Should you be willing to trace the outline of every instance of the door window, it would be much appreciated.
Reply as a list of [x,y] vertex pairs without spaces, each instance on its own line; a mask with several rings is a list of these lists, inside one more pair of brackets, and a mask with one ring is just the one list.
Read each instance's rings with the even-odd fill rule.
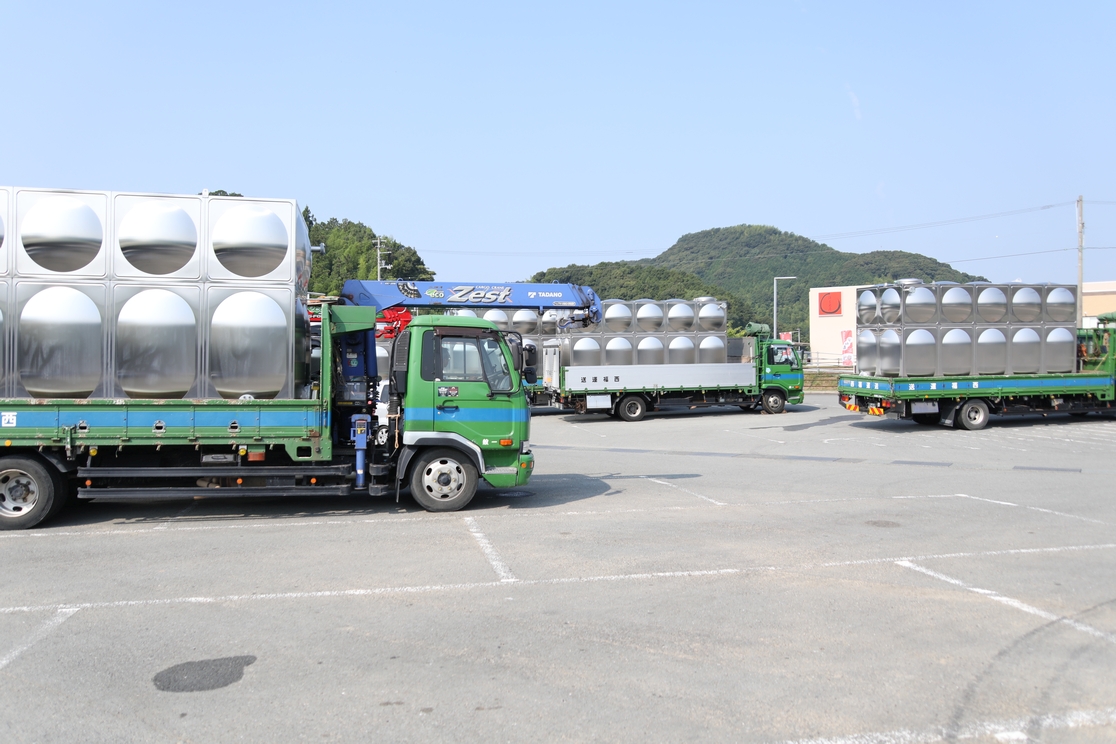
[[512,388],[511,376],[503,350],[498,340],[493,338],[438,337],[437,341],[441,367],[439,378],[443,381],[472,382],[487,382],[492,392],[510,392]]
[[773,366],[776,365],[788,365],[793,368],[797,368],[797,361],[792,348],[788,346],[768,346],[768,364]]

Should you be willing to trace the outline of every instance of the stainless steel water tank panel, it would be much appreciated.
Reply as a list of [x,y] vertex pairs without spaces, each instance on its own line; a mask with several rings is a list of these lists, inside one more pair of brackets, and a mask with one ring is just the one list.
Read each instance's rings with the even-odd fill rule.
[[897,279],[895,283],[903,287],[907,287],[924,284],[923,280],[916,278]]
[[626,303],[606,301],[604,309],[604,324],[608,330],[616,332],[622,332],[630,329],[632,322],[632,312],[630,307]]
[[571,366],[595,366],[601,364],[601,348],[597,339],[590,337],[583,337],[578,339],[573,343],[572,352]]
[[717,298],[710,296],[704,296],[700,297],[696,297],[693,301],[696,303],[701,303],[716,302]]
[[288,236],[286,228],[277,214],[264,204],[246,204],[232,207],[218,219],[212,230],[211,241],[214,253],[221,265],[230,272],[242,277],[260,277],[270,273],[280,266],[286,255],[288,247]]
[[657,331],[662,328],[664,319],[664,313],[662,308],[657,302],[651,301],[644,301],[637,304],[636,315],[636,323],[639,329],[650,332]]
[[976,346],[976,373],[980,375],[1000,375],[1005,374],[1007,366],[1007,343],[1004,330],[1000,328],[979,328],[975,331],[977,335]]
[[498,309],[490,309],[484,312],[483,319],[492,322],[501,330],[509,330],[509,317],[505,311]]
[[1077,305],[1074,291],[1066,287],[1053,287],[1046,294],[1046,319],[1055,322],[1075,322]]
[[1042,313],[1042,301],[1039,293],[1034,287],[1012,287],[1011,294],[1011,311],[1015,320],[1028,323],[1040,320]]
[[559,313],[555,310],[545,310],[540,319],[540,332],[544,334],[551,335],[557,333],[558,329]]
[[667,316],[667,323],[670,329],[674,331],[688,331],[693,327],[695,319],[695,313],[693,307],[688,303],[680,302],[676,302],[668,305]]
[[654,364],[661,364],[665,363],[665,348],[660,338],[656,337],[644,337],[637,342],[636,355],[636,363],[641,365]]
[[478,318],[477,314],[474,310],[467,308],[454,308],[446,311],[446,315],[451,315],[459,317],[465,317]]
[[904,305],[904,321],[910,323],[928,323],[937,320],[937,298],[935,292],[928,286],[915,286],[906,293]]
[[893,287],[887,287],[881,292],[879,303],[879,317],[882,322],[890,324],[895,323],[899,320],[901,313],[901,297],[897,289]]
[[857,319],[859,324],[864,325],[869,325],[877,322],[879,314],[879,305],[877,293],[873,290],[869,289],[865,289],[859,293],[857,301]]
[[165,289],[147,289],[126,300],[118,313],[115,331],[115,376],[120,387],[130,398],[183,398],[194,385],[197,369],[197,319],[188,302],[177,294]]
[[55,286],[43,289],[28,299],[21,312],[18,324],[18,369],[20,381],[31,396],[43,398],[62,397],[81,398],[89,396],[100,384],[102,373],[102,316],[96,304],[88,295],[72,287]]
[[696,348],[692,338],[685,336],[677,336],[669,339],[667,352],[668,354],[668,363],[673,364],[691,364],[695,363],[696,355]]
[[634,363],[634,349],[630,340],[624,337],[613,337],[606,341],[604,353],[604,361],[605,365],[630,365]]
[[514,330],[522,334],[528,334],[533,333],[537,330],[539,322],[539,317],[537,312],[531,309],[524,308],[514,311],[512,318],[512,326]]
[[1012,374],[1036,373],[1040,371],[1042,362],[1042,344],[1038,329],[1026,327],[1011,329],[1009,355]]
[[968,330],[959,328],[942,329],[939,353],[939,360],[941,375],[968,375],[972,373],[973,359],[973,346],[972,337]]
[[726,321],[725,309],[715,302],[707,302],[700,307],[698,314],[698,325],[701,330],[710,331],[721,331],[725,329]]
[[1043,372],[1050,373],[1070,373],[1075,371],[1076,361],[1076,335],[1073,329],[1063,327],[1047,328],[1043,353]]
[[88,265],[100,251],[103,239],[103,227],[96,213],[87,205],[71,196],[47,196],[36,202],[23,217],[20,226],[20,238],[26,253],[36,264],[51,271],[62,272],[76,271]]
[[718,336],[706,336],[699,341],[698,348],[698,363],[706,364],[727,363],[727,350],[725,340]]
[[256,398],[272,398],[279,394],[287,380],[289,359],[291,355],[288,324],[284,312],[276,301],[264,294],[253,291],[239,291],[225,298],[213,311],[209,333],[209,377],[218,394],[225,398],[238,398],[248,393]]
[[863,329],[858,333],[856,341],[856,367],[858,374],[867,375],[876,375],[878,371],[878,339],[876,333],[868,329]]
[[294,370],[293,381],[295,386],[292,397],[299,398],[306,398],[311,397],[311,390],[307,387],[311,380],[310,368],[312,352],[311,325],[307,306],[301,298],[296,298],[293,314],[294,334],[294,351],[293,356]]
[[972,320],[973,312],[973,297],[968,288],[959,286],[952,286],[943,291],[940,302],[941,314],[944,321],[952,323],[960,323]]
[[977,290],[976,304],[978,320],[991,323],[995,323],[1004,320],[1007,313],[1007,298],[1004,292],[998,287],[986,286],[980,286]]
[[900,337],[897,331],[890,329],[886,329],[879,334],[878,347],[878,364],[879,374],[885,376],[896,376],[900,374],[902,361],[902,350]]
[[126,260],[137,269],[150,274],[161,275],[173,273],[185,267],[196,251],[198,238],[196,226],[189,214],[174,202],[151,200],[136,205],[123,217],[117,230],[117,241]]
[[929,329],[907,329],[903,344],[903,371],[905,376],[930,376],[936,374],[937,364],[936,337]]

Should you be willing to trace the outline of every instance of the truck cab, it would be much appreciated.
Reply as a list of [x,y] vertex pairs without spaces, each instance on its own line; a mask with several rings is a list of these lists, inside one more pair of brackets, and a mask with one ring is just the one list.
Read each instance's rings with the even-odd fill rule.
[[803,384],[804,380],[801,359],[794,343],[781,341],[761,341],[757,362],[762,362],[756,366],[761,369],[762,405],[770,413],[781,413],[787,403],[798,404],[804,400]]
[[409,484],[414,500],[430,511],[450,511],[462,508],[472,499],[481,479],[496,488],[525,485],[533,471],[534,461],[529,442],[530,412],[524,385],[534,379],[533,362],[516,333],[500,331],[494,323],[477,318],[446,316],[421,316],[413,320],[394,343],[390,371],[387,446],[395,464],[396,485]]

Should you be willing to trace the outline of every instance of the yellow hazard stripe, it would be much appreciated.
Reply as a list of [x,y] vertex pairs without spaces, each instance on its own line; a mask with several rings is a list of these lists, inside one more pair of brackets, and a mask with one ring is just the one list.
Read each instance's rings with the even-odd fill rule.
[[849,402],[844,404],[847,410],[855,412],[859,412],[860,408],[857,404]]
[[868,414],[872,415],[881,416],[885,415],[885,409],[878,407],[874,407],[870,406],[868,409]]

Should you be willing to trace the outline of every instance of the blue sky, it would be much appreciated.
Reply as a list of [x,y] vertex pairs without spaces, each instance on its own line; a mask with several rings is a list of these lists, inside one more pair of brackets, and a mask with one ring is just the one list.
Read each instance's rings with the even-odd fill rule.
[[[961,218],[1066,203],[1052,209],[940,227],[825,241],[839,250],[910,249],[948,261],[1077,247],[1073,199],[1085,195],[1086,246],[1116,246],[1116,57],[1114,4],[962,3],[384,3],[31,3],[2,0],[0,14],[6,65],[0,184],[183,193],[222,188],[254,196],[295,197],[320,217],[348,217],[412,245],[446,281],[517,280],[550,266],[655,256],[686,232],[738,224],[765,224],[812,237]],[[998,280],[1076,282],[1076,251],[953,264]],[[1086,251],[1086,281],[1116,280],[1116,250]]]

